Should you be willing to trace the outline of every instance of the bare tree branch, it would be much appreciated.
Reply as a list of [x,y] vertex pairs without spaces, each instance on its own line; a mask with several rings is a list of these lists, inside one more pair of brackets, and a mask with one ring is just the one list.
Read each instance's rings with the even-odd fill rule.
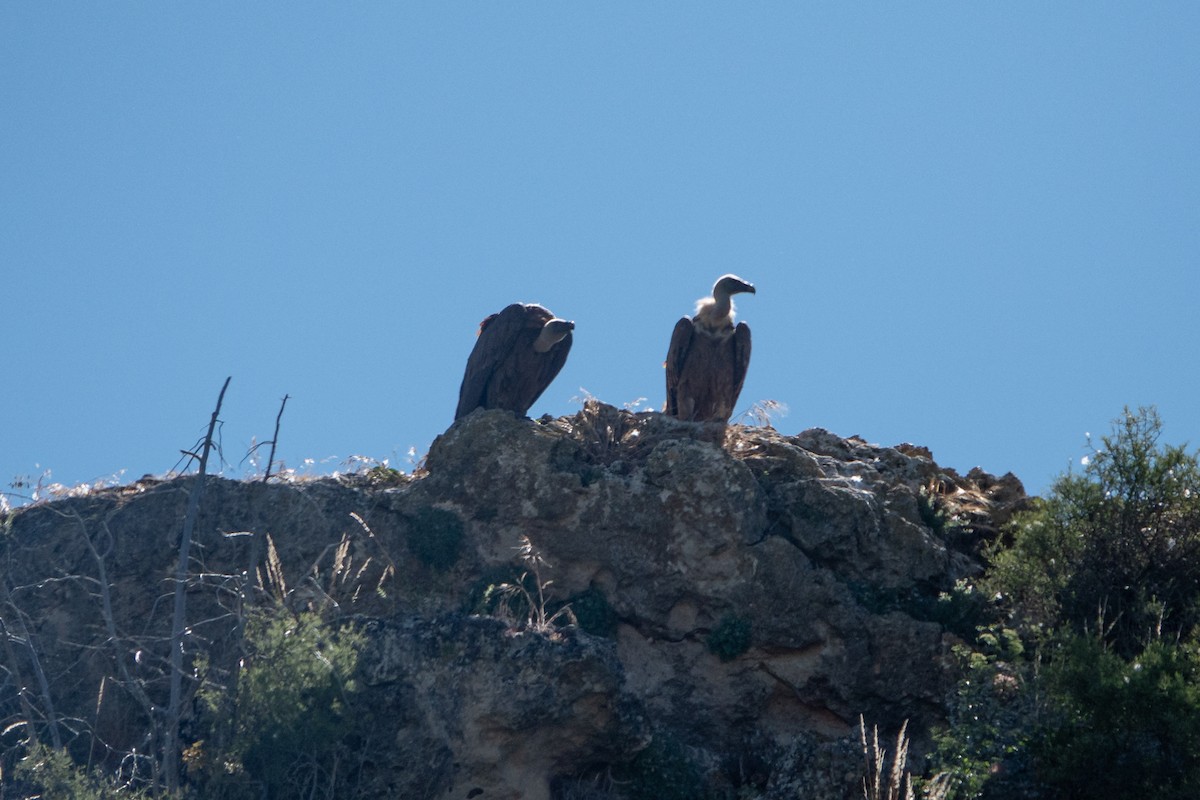
[[[78,522],[83,537],[97,567],[102,616],[115,663],[120,674],[122,683],[138,702],[146,713],[151,726],[149,735],[153,741],[159,738],[158,708],[147,693],[143,684],[130,673],[126,655],[121,645],[122,640],[118,633],[111,595],[111,584],[107,571],[106,557],[112,546],[113,536],[106,520],[101,523],[107,542],[104,552],[97,548],[82,516],[75,510],[68,514]],[[155,782],[157,786],[157,762],[154,762]]]
[[167,788],[174,793],[179,787],[179,753],[178,741],[182,694],[183,639],[186,627],[186,587],[190,550],[194,528],[205,485],[205,476],[209,454],[214,446],[213,438],[223,400],[231,378],[227,377],[221,390],[202,446],[196,484],[190,496],[179,544],[179,556],[175,573],[174,611],[172,620],[170,650],[170,692],[167,710],[167,724],[163,755]]
[[21,611],[13,604],[7,581],[0,582],[5,593],[4,605],[13,610],[21,636],[10,631],[10,626],[0,613],[0,634],[3,638],[10,669],[17,681],[19,688],[19,700],[28,725],[30,740],[36,744],[39,740],[34,724],[35,714],[19,670],[19,666],[12,644],[14,640],[21,642],[26,648],[39,688],[52,743],[55,748],[62,748],[62,742],[59,732],[57,719],[51,699],[48,682],[40,661],[37,650],[26,625]]
[[276,419],[274,432],[271,442],[271,446],[264,476],[262,482],[267,483],[269,479],[274,461],[278,438],[281,418],[288,399],[290,395],[286,394],[283,399]]

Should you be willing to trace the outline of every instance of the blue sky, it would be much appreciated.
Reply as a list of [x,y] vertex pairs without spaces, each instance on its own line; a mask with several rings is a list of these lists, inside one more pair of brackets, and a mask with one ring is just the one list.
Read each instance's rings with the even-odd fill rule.
[[0,7],[0,273],[3,389],[0,393],[0,491],[20,475],[72,483],[166,472],[202,434],[225,376],[233,376],[222,415],[226,473],[234,474],[252,439],[269,439],[282,396],[289,395],[277,455],[290,468],[329,472],[354,455],[403,467],[449,425],[479,319],[513,301],[538,301],[578,324],[569,364],[530,413],[572,414],[585,391],[611,404],[663,403],[663,360],[673,323],[727,271],[759,286],[738,308],[754,331],[754,355],[740,407],[775,399],[790,410],[775,426],[789,434],[814,426],[884,444],[922,443],[944,467],[1017,473],[1031,492],[1043,491],[1127,405],[1157,404],[1170,442],[1200,444],[1200,276],[1200,5],[1108,3],[396,3],[292,4],[7,3]]

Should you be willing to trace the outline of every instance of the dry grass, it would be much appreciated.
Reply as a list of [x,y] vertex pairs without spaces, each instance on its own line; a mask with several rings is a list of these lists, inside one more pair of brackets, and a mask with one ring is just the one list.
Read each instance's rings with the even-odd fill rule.
[[[880,747],[878,726],[873,726],[869,738],[864,719],[860,714],[860,739],[865,765],[865,775],[863,779],[863,796],[865,800],[917,800],[918,795],[911,775],[907,769],[909,742],[907,734],[907,719],[902,725],[897,735],[894,750],[890,755],[885,749]],[[925,784],[920,793],[925,800],[945,800],[949,797],[951,786],[947,775],[939,774]]]
[[[555,635],[558,622],[562,618],[574,625],[578,623],[568,604],[552,612],[548,609],[551,604],[547,591],[554,581],[542,579],[542,568],[550,566],[534,547],[527,536],[522,536],[520,545],[515,548],[527,569],[516,582],[499,584],[494,588],[501,601],[495,615],[509,622],[515,630],[529,630],[546,635]],[[517,621],[521,615],[516,612],[517,607],[524,609],[524,623]],[[533,588],[527,586],[527,580],[532,576]]]

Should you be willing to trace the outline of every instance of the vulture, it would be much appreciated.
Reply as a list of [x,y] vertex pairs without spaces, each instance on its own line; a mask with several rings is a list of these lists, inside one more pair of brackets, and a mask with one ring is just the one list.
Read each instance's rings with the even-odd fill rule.
[[573,322],[557,318],[541,305],[517,303],[490,315],[481,322],[476,343],[469,357],[461,386],[455,420],[464,417],[476,408],[507,409],[523,416],[562,369],[572,344]]
[[743,385],[751,354],[751,332],[745,322],[734,326],[734,309],[731,296],[738,293],[755,293],[754,286],[731,274],[725,274],[716,281],[711,296],[698,301],[694,317],[682,317],[674,328],[665,364],[667,397],[664,412],[685,421],[728,423]]

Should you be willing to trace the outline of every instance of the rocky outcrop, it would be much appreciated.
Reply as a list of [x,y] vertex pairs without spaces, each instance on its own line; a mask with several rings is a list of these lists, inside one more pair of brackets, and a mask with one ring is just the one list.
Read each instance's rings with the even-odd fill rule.
[[576,772],[582,763],[618,762],[649,737],[636,702],[622,687],[622,668],[612,648],[592,636],[549,636],[534,632],[514,632],[502,621],[486,617],[453,614],[431,619],[374,619],[364,625],[368,643],[358,663],[374,727],[389,730],[394,737],[373,765],[374,784],[361,787],[365,795],[384,797],[440,797],[549,798],[551,778]]
[[[294,608],[333,609],[365,631],[360,685],[379,746],[360,785],[364,797],[547,798],[630,767],[658,741],[685,755],[709,791],[746,787],[765,796],[793,796],[800,775],[817,797],[855,796],[860,790],[836,744],[855,733],[860,716],[888,731],[908,718],[917,745],[939,719],[954,672],[948,651],[969,600],[955,593],[956,582],[979,571],[977,551],[1027,499],[1017,478],[944,470],[919,446],[882,447],[816,430],[786,437],[771,429],[696,425],[591,403],[573,417],[529,421],[501,411],[476,411],[438,438],[414,477],[379,469],[358,475],[270,485],[209,478],[197,535],[189,605],[194,651],[203,646],[217,662],[235,652],[230,607],[273,595]],[[187,498],[195,477],[135,484],[20,510],[5,521],[6,630],[24,625],[50,689],[32,696],[115,753],[133,749],[138,712],[130,702],[96,701],[102,680],[120,685],[119,660],[140,671],[151,693],[161,690],[169,614],[168,581]],[[9,721],[24,714],[13,680],[0,689],[0,711]],[[535,624],[567,603],[578,624],[561,630]],[[120,639],[114,648],[97,586],[105,581]],[[520,584],[533,600],[516,591],[506,609],[488,587]],[[34,666],[17,647],[1,656],[26,675]]]

